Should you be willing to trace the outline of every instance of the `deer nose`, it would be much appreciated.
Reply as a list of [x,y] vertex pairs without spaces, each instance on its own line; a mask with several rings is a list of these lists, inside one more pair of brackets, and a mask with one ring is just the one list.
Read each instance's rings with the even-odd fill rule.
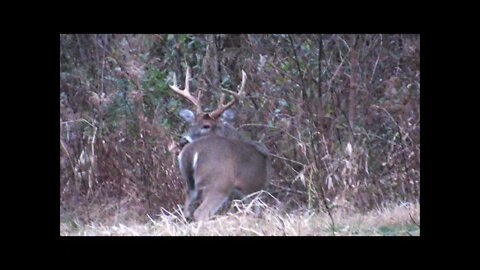
[[182,147],[188,143],[189,141],[184,137],[183,136],[180,140],[179,145],[180,143],[180,147]]

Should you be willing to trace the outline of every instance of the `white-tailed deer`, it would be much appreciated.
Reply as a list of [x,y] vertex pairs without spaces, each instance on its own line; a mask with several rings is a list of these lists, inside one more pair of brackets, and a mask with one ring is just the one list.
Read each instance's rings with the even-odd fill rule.
[[268,172],[271,168],[268,151],[263,144],[247,140],[240,135],[228,122],[234,118],[234,112],[228,109],[238,101],[242,95],[246,80],[246,74],[242,70],[242,81],[238,92],[221,89],[233,95],[233,99],[224,105],[225,95],[222,93],[218,106],[213,112],[203,112],[200,101],[200,94],[196,97],[192,96],[189,90],[190,68],[187,67],[184,90],[180,90],[174,78],[174,85],[170,85],[171,89],[187,99],[195,105],[196,113],[186,109],[180,110],[180,115],[191,125],[183,137],[181,143],[184,147],[178,157],[179,166],[182,176],[186,182],[186,191],[184,212],[186,219],[206,220],[215,214],[228,199],[239,198],[265,188]]

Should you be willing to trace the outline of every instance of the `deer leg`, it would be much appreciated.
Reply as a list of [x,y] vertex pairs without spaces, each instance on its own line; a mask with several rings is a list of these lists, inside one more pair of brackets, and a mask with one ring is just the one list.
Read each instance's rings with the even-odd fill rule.
[[229,194],[224,192],[214,191],[209,191],[204,197],[202,202],[199,207],[195,210],[194,215],[195,220],[202,220],[206,221],[218,211],[224,203],[228,200]]
[[245,195],[239,188],[235,187],[232,191],[230,195],[233,200],[240,200],[244,198],[245,196]]
[[184,213],[186,220],[190,220],[194,211],[198,208],[201,198],[201,192],[200,192],[196,189],[192,189],[187,191],[186,200],[185,198]]

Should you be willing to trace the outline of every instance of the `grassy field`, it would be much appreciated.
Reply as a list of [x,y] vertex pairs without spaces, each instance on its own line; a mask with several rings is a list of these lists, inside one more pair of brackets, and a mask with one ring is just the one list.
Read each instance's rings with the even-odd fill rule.
[[[60,223],[60,236],[67,236],[420,236],[420,205],[407,203],[402,205],[389,206],[362,214],[338,209],[332,212],[332,219],[327,213],[310,211],[303,211],[285,212],[257,202],[257,206],[236,204],[236,211],[231,211],[206,222],[193,222],[189,223],[184,220],[179,212],[172,213],[164,210],[162,214],[155,217],[148,217],[147,221],[143,223],[122,217],[113,217],[106,220],[84,224],[72,219]],[[260,214],[255,214],[253,210],[255,207]]]

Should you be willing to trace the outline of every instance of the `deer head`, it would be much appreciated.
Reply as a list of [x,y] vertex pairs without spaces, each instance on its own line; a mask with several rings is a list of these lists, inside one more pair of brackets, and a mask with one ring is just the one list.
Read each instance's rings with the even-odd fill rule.
[[181,140],[181,144],[185,145],[178,157],[180,171],[186,183],[186,191],[184,213],[189,220],[192,216],[197,220],[204,220],[214,215],[223,204],[230,198],[238,198],[263,189],[267,181],[267,169],[269,165],[268,150],[262,145],[245,139],[229,124],[235,117],[234,111],[230,109],[242,97],[247,75],[242,69],[242,80],[239,91],[235,92],[222,88],[223,91],[232,95],[233,99],[225,105],[225,93],[221,95],[217,108],[211,112],[203,112],[200,100],[200,93],[196,97],[192,96],[189,90],[190,68],[187,67],[185,82],[185,89],[181,90],[177,85],[175,78],[171,89],[185,98],[195,105],[196,113],[187,109],[180,110],[180,116],[191,125]]
[[179,114],[186,121],[190,124],[190,127],[186,133],[181,137],[180,144],[182,147],[189,142],[191,142],[200,137],[214,133],[228,137],[234,137],[238,134],[230,123],[235,119],[235,111],[229,108],[233,106],[242,97],[247,77],[245,72],[242,69],[242,81],[238,92],[234,92],[230,90],[221,88],[225,92],[229,93],[233,95],[233,99],[225,105],[224,103],[226,94],[222,93],[218,107],[218,108],[211,112],[204,112],[200,101],[201,93],[198,93],[197,97],[192,96],[189,90],[190,70],[188,66],[185,79],[185,90],[180,90],[176,83],[176,76],[174,76],[174,85],[170,85],[171,89],[193,103],[196,108],[196,113],[188,109],[182,109]]

